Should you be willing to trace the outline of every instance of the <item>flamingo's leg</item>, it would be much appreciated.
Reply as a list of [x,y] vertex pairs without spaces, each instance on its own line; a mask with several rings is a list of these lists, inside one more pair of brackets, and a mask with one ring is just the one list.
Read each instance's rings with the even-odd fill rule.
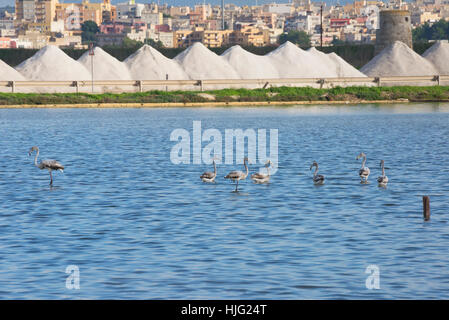
[[237,193],[238,189],[238,186],[239,180],[237,180],[236,188],[235,190]]
[[53,182],[52,174],[51,170],[49,170],[51,181],[50,182],[50,186],[52,186]]

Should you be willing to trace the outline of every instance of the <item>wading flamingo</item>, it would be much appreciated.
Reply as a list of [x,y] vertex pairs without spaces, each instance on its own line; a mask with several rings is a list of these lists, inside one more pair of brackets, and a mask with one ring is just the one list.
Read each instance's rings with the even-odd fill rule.
[[357,156],[356,160],[358,160],[361,158],[363,158],[361,169],[359,170],[359,174],[362,183],[367,183],[368,178],[370,174],[370,170],[369,168],[365,166],[366,160],[366,155],[362,152]]
[[42,170],[46,168],[49,172],[50,176],[50,187],[53,184],[52,171],[57,170],[61,172],[63,172],[64,168],[64,166],[55,160],[43,160],[39,163],[38,164],[37,159],[39,155],[39,149],[37,146],[33,146],[29,151],[29,157],[35,151],[37,152],[36,153],[34,161],[35,166]]
[[324,181],[325,179],[323,175],[318,175],[318,168],[319,170],[318,164],[315,160],[310,167],[310,171],[315,165],[315,170],[313,174],[313,180],[314,184],[324,184]]
[[384,187],[387,185],[388,181],[389,181],[387,176],[385,175],[384,160],[381,160],[380,165],[380,166],[382,170],[382,176],[379,176],[377,179],[379,186]]
[[246,156],[244,159],[244,163],[243,163],[245,168],[245,172],[241,171],[233,171],[229,173],[229,174],[225,176],[225,179],[230,179],[235,182],[237,180],[235,192],[239,191],[238,190],[238,184],[240,180],[243,180],[247,178],[248,174],[248,167],[247,165],[248,159]]
[[214,158],[213,160],[214,172],[204,172],[200,177],[203,182],[206,182],[211,183],[215,182],[215,180],[217,173],[216,164],[215,160],[217,160],[217,158]]
[[267,168],[267,174],[261,173],[256,173],[251,175],[251,179],[256,183],[264,183],[269,182],[270,176],[270,167],[272,164],[271,160],[269,160],[265,163],[265,167]]

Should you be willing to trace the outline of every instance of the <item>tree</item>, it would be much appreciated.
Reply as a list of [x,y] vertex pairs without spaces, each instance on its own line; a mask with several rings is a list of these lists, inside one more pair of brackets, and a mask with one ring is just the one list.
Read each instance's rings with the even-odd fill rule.
[[127,48],[135,48],[137,49],[143,46],[143,43],[139,41],[130,39],[131,38],[126,37],[123,39],[122,46],[122,47]]
[[83,43],[90,42],[95,42],[97,41],[96,34],[100,31],[98,25],[93,21],[85,21],[85,22],[81,24],[82,38]]
[[339,45],[344,45],[345,43],[346,42],[339,39],[335,36],[334,35],[332,42],[330,43],[334,46]]
[[437,22],[433,23],[432,25],[427,22],[420,26],[414,29],[412,33],[414,42],[427,42],[430,40],[440,40],[449,38],[449,22],[443,19],[442,19]]
[[279,36],[278,41],[279,44],[282,44],[288,41],[289,41],[298,45],[302,47],[310,47],[311,45],[310,37],[309,36],[306,32],[293,30],[294,31],[289,31],[288,33],[284,33]]
[[144,43],[149,45],[154,48],[159,49],[164,47],[163,43],[160,40],[156,42],[155,40],[151,39],[145,39]]

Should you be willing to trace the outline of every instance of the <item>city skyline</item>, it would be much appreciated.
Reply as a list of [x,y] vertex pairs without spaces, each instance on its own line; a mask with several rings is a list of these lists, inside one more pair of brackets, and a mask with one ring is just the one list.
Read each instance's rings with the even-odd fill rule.
[[[192,6],[203,3],[203,1],[197,0],[160,0],[159,3],[162,4],[166,3],[171,6],[186,6],[184,5]],[[256,5],[256,0],[232,0],[228,1],[225,1],[225,3],[232,3],[239,6],[244,5]],[[257,0],[257,4],[280,3],[288,3],[292,1],[274,0]],[[333,0],[323,0],[323,2],[333,5],[337,3],[344,4],[352,1],[349,0],[339,0],[341,1]],[[13,0],[0,0],[0,6],[15,6],[15,1]],[[204,2],[208,4],[217,5],[221,5],[221,0],[209,0]],[[158,2],[157,0],[136,0],[137,3],[143,3]],[[67,2],[80,3],[82,0],[61,0],[58,2],[62,3]],[[112,0],[112,4],[124,3],[129,1],[123,0]],[[90,2],[94,3],[98,2],[102,2],[102,0],[90,0]],[[313,2],[321,2],[319,1],[312,1]]]

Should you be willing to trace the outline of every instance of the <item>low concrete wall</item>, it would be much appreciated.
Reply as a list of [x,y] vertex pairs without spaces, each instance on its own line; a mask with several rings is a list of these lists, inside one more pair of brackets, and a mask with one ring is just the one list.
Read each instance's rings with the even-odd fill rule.
[[[265,88],[283,86],[324,88],[354,86],[380,86],[413,85],[422,86],[441,85],[449,83],[449,76],[437,76],[389,77],[370,77],[338,78],[302,78],[280,79],[238,79],[232,80],[226,79],[204,80],[148,80],[136,81],[132,80],[128,81],[94,81],[94,93],[98,93],[111,92],[115,93],[128,92],[141,92],[153,90],[190,90],[199,91],[229,88]],[[43,93],[47,92],[50,93],[59,92],[70,93],[83,92],[88,93],[92,92],[92,81],[0,81],[0,92],[20,92],[27,93],[32,92]]]

